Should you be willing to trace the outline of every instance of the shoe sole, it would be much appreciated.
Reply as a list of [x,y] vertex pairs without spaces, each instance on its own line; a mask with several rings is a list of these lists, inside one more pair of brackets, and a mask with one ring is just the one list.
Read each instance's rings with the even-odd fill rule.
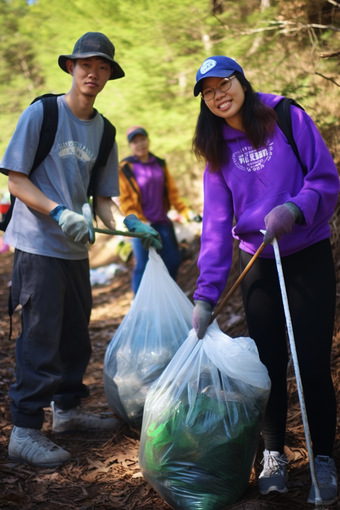
[[60,435],[74,435],[78,433],[93,433],[101,431],[110,432],[115,432],[119,430],[122,427],[123,423],[120,423],[116,428],[112,428],[106,429],[98,427],[96,428],[76,429],[71,429],[59,431],[52,428],[52,432],[55,434]]
[[262,495],[266,495],[271,492],[275,491],[281,493],[286,493],[288,492],[288,488],[286,487],[283,489],[279,489],[275,486],[271,486],[266,490],[261,490],[259,489],[260,494]]
[[[335,497],[334,499],[326,501],[324,500],[322,500],[322,504],[327,506],[332,504],[336,502],[338,499],[338,497]],[[308,498],[306,503],[315,504],[315,499]]]
[[[90,428],[86,429],[77,429],[62,431],[56,431],[52,429],[52,431],[54,434],[62,436],[63,435],[75,435],[79,433],[95,433],[99,431],[101,431],[104,429],[96,428]],[[107,429],[107,431],[112,431],[112,429]],[[115,430],[114,428],[113,431]]]
[[[278,489],[277,486],[273,485],[268,488],[269,489],[263,490],[258,489],[261,495],[266,495],[270,492],[276,491],[277,492],[282,493],[286,493],[288,492],[288,488],[286,486],[282,489]],[[285,483],[289,480],[289,475],[286,471],[284,479]]]
[[71,459],[69,459],[56,463],[34,463],[20,457],[18,457],[8,454],[8,458],[13,461],[27,464],[31,465],[35,467],[46,468],[52,468],[57,467]]

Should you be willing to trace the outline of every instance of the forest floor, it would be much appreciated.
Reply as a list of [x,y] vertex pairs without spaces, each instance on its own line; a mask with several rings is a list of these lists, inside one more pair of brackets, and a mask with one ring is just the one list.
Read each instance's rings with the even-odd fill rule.
[[[20,313],[14,313],[12,340],[9,340],[9,320],[7,314],[8,284],[11,278],[13,252],[0,253],[0,509],[43,510],[77,509],[82,510],[105,510],[109,509],[140,510],[164,510],[170,508],[143,478],[138,464],[139,432],[124,424],[116,433],[104,432],[57,436],[51,433],[51,408],[46,408],[43,432],[51,439],[71,453],[72,457],[68,463],[56,469],[43,469],[10,461],[7,456],[8,441],[12,427],[9,406],[8,390],[14,380],[15,360],[15,339],[20,332]],[[91,388],[91,395],[84,404],[89,411],[105,415],[111,414],[106,402],[103,383],[103,361],[106,349],[122,320],[129,310],[133,296],[130,285],[133,260],[124,263],[107,248],[104,239],[100,238],[91,250],[90,257],[92,267],[115,262],[126,269],[117,272],[109,284],[93,286],[94,305],[90,325],[93,353],[85,375],[85,383]],[[288,373],[289,405],[286,453],[289,459],[289,492],[285,494],[272,493],[264,497],[258,493],[256,481],[260,471],[263,446],[260,444],[247,490],[240,502],[227,508],[231,510],[270,510],[274,509],[309,510],[315,506],[306,503],[310,485],[309,465],[294,375],[291,366]],[[219,320],[220,328],[232,337],[248,335],[239,291],[236,291]],[[199,241],[197,238],[191,247],[190,256],[184,260],[179,273],[178,284],[191,300],[198,274],[197,259]],[[337,314],[332,361],[332,367],[338,405],[340,400],[340,349],[339,312]],[[340,474],[340,429],[338,426],[334,456]],[[228,283],[229,288],[238,276],[235,262]],[[340,510],[340,501],[328,508]]]

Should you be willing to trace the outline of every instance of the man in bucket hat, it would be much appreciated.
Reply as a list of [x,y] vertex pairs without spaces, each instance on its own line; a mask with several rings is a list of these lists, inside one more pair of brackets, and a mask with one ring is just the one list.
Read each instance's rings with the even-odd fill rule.
[[76,43],[72,55],[60,55],[58,61],[59,65],[64,71],[68,73],[67,64],[67,60],[75,60],[80,58],[84,59],[94,57],[100,57],[109,62],[112,70],[109,79],[110,80],[121,78],[126,75],[118,63],[114,60],[115,48],[111,41],[102,33],[94,32],[88,32],[81,37]]
[[[117,420],[86,413],[80,408],[81,399],[89,396],[89,389],[83,383],[83,377],[91,355],[91,345],[88,328],[92,304],[88,255],[89,224],[82,213],[83,204],[87,202],[87,191],[92,170],[98,155],[104,127],[104,119],[94,108],[95,99],[109,81],[123,77],[125,73],[114,59],[115,47],[103,33],[89,32],[82,36],[76,43],[72,54],[59,56],[59,67],[72,76],[72,86],[68,93],[57,97],[58,125],[51,151],[30,176],[40,137],[44,108],[42,100],[36,101],[23,112],[0,165],[0,171],[9,176],[9,190],[16,198],[12,216],[5,234],[6,241],[15,248],[12,282],[12,304],[14,309],[20,304],[22,308],[22,331],[17,340],[16,353],[16,380],[10,389],[13,426],[9,447],[9,459],[44,467],[55,467],[70,458],[70,454],[40,433],[44,418],[44,409],[52,402],[53,416],[52,430],[56,433],[94,429],[115,430],[119,424]],[[119,195],[117,146],[114,142],[105,165],[99,168],[94,196],[98,215],[109,229],[115,227],[115,216],[122,214],[110,197]],[[147,232],[147,244],[157,244],[157,232],[133,218],[134,231]]]

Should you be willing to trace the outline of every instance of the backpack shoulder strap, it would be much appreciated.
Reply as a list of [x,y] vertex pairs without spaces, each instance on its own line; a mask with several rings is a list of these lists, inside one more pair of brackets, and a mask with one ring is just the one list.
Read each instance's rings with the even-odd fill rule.
[[125,164],[121,166],[121,170],[122,172],[128,179],[135,178],[135,174],[132,167],[131,166],[130,162],[126,159],[125,158],[122,162],[122,163],[125,162]]
[[135,162],[135,157],[133,156],[129,156],[125,158],[121,161],[125,161],[132,164]]
[[116,135],[116,131],[115,127],[111,124],[109,120],[102,116],[104,123],[104,128],[102,137],[97,158],[92,169],[89,185],[88,184],[87,196],[93,198],[92,206],[94,218],[96,218],[96,189],[98,180],[98,176],[100,168],[106,166],[109,156],[114,145]]
[[300,157],[297,146],[294,139],[292,128],[291,112],[290,107],[292,105],[304,110],[296,101],[290,98],[283,98],[274,108],[278,116],[278,125],[282,132],[283,132],[292,148],[293,151],[299,162],[305,176],[307,173],[307,169],[303,164]]
[[163,169],[166,165],[166,163],[165,159],[160,158],[156,156],[155,157],[157,162]]
[[125,164],[121,167],[122,174],[123,173],[128,180],[133,190],[137,195],[139,203],[141,201],[140,193],[139,193],[135,186],[134,181],[136,179],[135,174],[132,167],[131,166],[134,159],[133,157],[128,157],[123,160],[123,163],[125,160]]
[[41,100],[43,105],[43,120],[40,133],[40,137],[38,146],[34,161],[31,169],[31,173],[43,162],[51,150],[54,142],[58,124],[58,112],[57,97],[62,94],[55,95],[53,94],[45,94],[34,99],[31,104],[35,103],[36,101]]

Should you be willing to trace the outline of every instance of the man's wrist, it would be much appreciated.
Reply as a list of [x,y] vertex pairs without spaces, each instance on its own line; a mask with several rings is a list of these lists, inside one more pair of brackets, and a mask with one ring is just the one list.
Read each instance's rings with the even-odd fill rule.
[[62,205],[59,205],[53,209],[49,214],[58,224],[60,219],[60,218],[64,210],[65,211],[67,209],[66,206]]

